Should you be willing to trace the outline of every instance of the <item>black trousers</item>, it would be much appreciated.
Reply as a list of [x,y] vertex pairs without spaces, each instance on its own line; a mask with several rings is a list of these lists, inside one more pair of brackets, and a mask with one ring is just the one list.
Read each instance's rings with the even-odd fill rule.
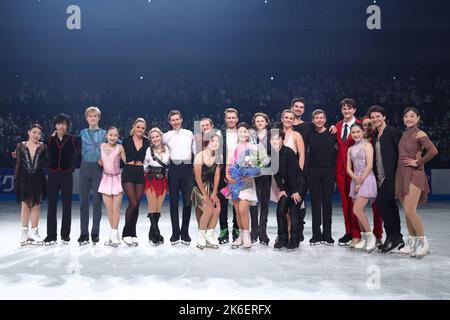
[[[257,239],[258,237],[262,240],[266,240],[268,238],[267,233],[267,222],[269,209],[270,191],[271,186],[272,176],[268,175],[257,177],[255,179],[255,183],[258,202],[256,206],[250,206],[251,228],[251,235],[252,239]],[[258,218],[258,206],[260,206],[260,213]]]
[[48,207],[47,214],[47,235],[50,239],[57,240],[57,205],[59,193],[61,192],[62,200],[62,219],[61,232],[60,234],[62,238],[66,238],[70,237],[71,223],[72,189],[73,189],[73,171],[72,170],[65,172],[55,172],[49,171],[48,177],[47,188]]
[[402,238],[401,229],[401,223],[400,219],[399,210],[395,198],[395,186],[394,181],[386,181],[386,179],[378,189],[376,201],[377,208],[381,212],[383,220],[387,238],[394,238],[392,239]]
[[[319,167],[309,167],[309,187],[311,196],[312,218],[312,231],[314,239],[331,239],[332,211],[332,202],[335,180],[335,167],[329,167],[321,168]],[[323,222],[323,232],[322,234],[321,227]]]
[[276,213],[277,217],[278,233],[278,240],[284,243],[287,243],[289,238],[288,229],[287,214],[289,209],[291,220],[291,232],[290,236],[291,240],[295,240],[300,242],[301,229],[300,208],[302,203],[296,204],[290,197],[289,193],[289,198],[284,196],[280,198],[277,204],[277,209]]
[[[191,214],[191,201],[190,199],[193,187],[193,183],[192,164],[175,164],[171,162],[169,166],[168,178],[170,201],[170,212],[172,227],[172,240],[179,240],[181,235],[182,240],[189,240],[189,235],[188,231]],[[181,190],[183,202],[182,221],[181,229],[180,231],[178,201],[179,203],[179,193]]]
[[[224,197],[221,192],[218,192],[218,197],[220,201],[221,205],[221,208],[219,217],[219,221],[220,229],[228,229],[228,210],[229,200]],[[221,173],[219,185],[219,191],[227,185],[227,184],[224,179],[225,179],[225,168],[222,168]],[[239,229],[238,223],[237,222],[236,211],[233,205],[233,228],[235,229]]]

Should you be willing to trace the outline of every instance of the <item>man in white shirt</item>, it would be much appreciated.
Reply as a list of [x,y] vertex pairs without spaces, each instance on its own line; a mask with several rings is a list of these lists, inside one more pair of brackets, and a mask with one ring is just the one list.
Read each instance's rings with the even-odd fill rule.
[[[191,215],[191,201],[190,199],[193,186],[192,163],[192,156],[194,144],[194,137],[192,131],[181,128],[183,120],[181,114],[178,110],[173,110],[169,112],[168,120],[173,129],[163,134],[163,142],[169,148],[170,154],[170,162],[168,172],[168,177],[170,201],[170,211],[172,227],[172,235],[170,239],[172,245],[180,243],[180,238],[182,244],[189,245],[191,240],[188,232]],[[180,231],[178,203],[180,190],[181,191],[183,200],[182,224]]]
[[[231,162],[237,143],[237,139],[238,139],[236,126],[239,120],[237,110],[233,108],[227,108],[224,113],[226,127],[222,130],[223,144],[223,152],[225,161],[221,171],[221,178],[219,184],[219,190],[227,185],[228,182],[225,177],[226,164]],[[221,208],[219,222],[221,231],[218,239],[220,244],[224,244],[229,242],[228,215],[228,200],[219,192],[218,196],[221,203]],[[232,234],[233,242],[239,235],[239,228],[237,222],[235,210],[233,206],[233,227]]]

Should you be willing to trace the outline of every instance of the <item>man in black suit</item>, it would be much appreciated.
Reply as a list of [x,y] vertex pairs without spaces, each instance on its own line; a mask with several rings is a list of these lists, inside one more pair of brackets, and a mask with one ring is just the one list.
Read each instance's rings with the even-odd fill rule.
[[387,237],[383,245],[379,246],[380,251],[384,253],[391,252],[396,252],[404,246],[401,231],[401,225],[399,211],[395,198],[395,175],[397,167],[398,157],[398,146],[402,134],[401,131],[386,124],[386,112],[384,108],[379,106],[372,106],[368,111],[368,115],[375,129],[373,142],[374,148],[374,170],[376,175],[378,191],[376,202],[377,206],[381,212]]

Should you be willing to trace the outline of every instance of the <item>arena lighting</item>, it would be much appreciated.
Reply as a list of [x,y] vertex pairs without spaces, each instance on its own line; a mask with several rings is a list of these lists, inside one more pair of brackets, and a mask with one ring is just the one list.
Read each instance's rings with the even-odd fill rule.
[[143,76],[142,75],[138,78],[141,80],[143,80]]
[[274,80],[274,77],[272,76],[271,75],[270,80]]

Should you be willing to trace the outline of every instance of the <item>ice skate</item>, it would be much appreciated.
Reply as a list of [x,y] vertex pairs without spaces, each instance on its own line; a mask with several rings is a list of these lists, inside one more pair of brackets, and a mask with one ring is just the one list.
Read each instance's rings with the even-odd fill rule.
[[137,247],[139,243],[138,240],[138,238],[136,237],[132,237],[132,246]]
[[40,246],[44,245],[43,239],[41,237],[38,232],[38,228],[33,228],[30,233],[28,237],[28,243],[32,245],[36,245]]
[[417,240],[417,238],[416,236],[412,236],[410,235],[407,240],[405,246],[399,250],[400,255],[403,256],[414,256],[415,254],[415,248]]
[[231,248],[233,249],[236,249],[243,245],[243,243],[242,236],[238,236],[238,237],[234,242],[233,240]]
[[181,243],[184,245],[189,246],[191,241],[191,237],[190,239],[189,235],[187,235],[183,237],[182,235]]
[[291,240],[287,246],[287,250],[291,252],[296,251],[300,250],[299,249],[299,247],[300,241],[296,239],[291,239]]
[[88,245],[89,243],[89,236],[87,235],[80,235],[80,236],[77,241],[78,241],[79,245],[81,246]]
[[207,228],[205,237],[206,241],[206,246],[209,248],[217,249],[219,246],[219,242],[215,237],[214,233],[214,229],[208,229]]
[[367,232],[366,235],[366,244],[364,248],[362,248],[370,253],[376,248],[376,239],[375,235],[371,232]]
[[251,238],[249,230],[243,230],[243,238],[242,236],[243,242],[243,248],[246,249],[250,249],[252,246]]
[[20,245],[22,246],[26,246],[28,243],[28,228],[22,228],[21,236],[20,241]]
[[206,230],[200,230],[199,228],[198,233],[197,247],[200,249],[204,249],[207,245],[206,234]]
[[47,246],[52,246],[57,244],[57,242],[56,238],[52,238],[48,236],[44,239],[44,245]]
[[125,244],[129,247],[132,247],[133,245],[133,241],[131,236],[125,236],[127,237],[123,237],[122,239]]
[[366,233],[362,232],[360,233],[361,237],[359,241],[354,245],[354,249],[356,249],[360,250],[365,248],[367,241]]
[[349,235],[346,234],[338,240],[338,245],[341,246],[349,246],[349,243],[352,239],[353,238]]
[[94,246],[99,242],[99,235],[97,234],[91,234],[91,239]]
[[219,244],[225,244],[229,242],[229,233],[227,228],[223,228],[225,229],[221,229],[220,234],[218,238]]
[[275,240],[274,246],[274,250],[279,251],[284,250],[282,249],[287,249],[288,244],[287,241],[280,240],[278,236]]
[[429,244],[427,239],[426,236],[417,236],[417,239],[415,245],[415,251],[413,255],[410,256],[416,258],[421,259],[427,255],[431,254],[430,253]]
[[68,245],[70,241],[70,237],[61,237],[61,244],[66,245]]

